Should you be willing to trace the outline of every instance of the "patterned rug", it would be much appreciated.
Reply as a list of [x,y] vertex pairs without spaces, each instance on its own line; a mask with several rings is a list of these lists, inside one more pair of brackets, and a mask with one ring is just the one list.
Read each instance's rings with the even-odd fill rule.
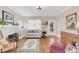
[[39,51],[39,39],[28,39],[24,44],[23,46],[19,48],[16,52],[19,53],[38,53]]

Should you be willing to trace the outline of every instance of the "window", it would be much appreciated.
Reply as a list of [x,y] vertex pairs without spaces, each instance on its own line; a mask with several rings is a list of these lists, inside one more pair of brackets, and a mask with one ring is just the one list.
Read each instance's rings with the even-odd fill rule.
[[28,20],[27,24],[28,26],[28,30],[41,30],[41,20]]

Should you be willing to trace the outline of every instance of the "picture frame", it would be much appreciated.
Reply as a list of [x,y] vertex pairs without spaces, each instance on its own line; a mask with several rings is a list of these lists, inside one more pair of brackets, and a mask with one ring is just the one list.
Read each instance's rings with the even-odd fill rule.
[[66,29],[73,30],[75,30],[75,28],[77,24],[77,13],[73,13],[67,16],[66,17]]
[[8,12],[3,10],[2,13],[2,20],[6,23],[14,24],[14,15]]

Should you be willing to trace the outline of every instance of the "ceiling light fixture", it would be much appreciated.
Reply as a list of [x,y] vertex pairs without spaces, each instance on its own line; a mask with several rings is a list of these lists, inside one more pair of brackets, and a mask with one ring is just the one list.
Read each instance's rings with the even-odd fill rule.
[[36,9],[40,12],[43,8],[44,7],[38,6]]

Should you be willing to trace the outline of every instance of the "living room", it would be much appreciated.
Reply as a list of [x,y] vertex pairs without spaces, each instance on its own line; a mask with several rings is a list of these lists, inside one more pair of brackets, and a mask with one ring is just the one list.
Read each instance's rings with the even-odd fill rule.
[[[5,53],[6,52],[10,53],[8,52],[24,53],[31,53],[29,52],[34,53],[32,52],[37,53],[39,52],[46,53],[56,52],[51,50],[51,46],[56,42],[61,42],[61,41],[68,44],[72,41],[73,42],[70,38],[70,41],[67,41],[63,39],[61,39],[64,34],[69,35],[71,39],[72,35],[74,36],[72,37],[76,37],[78,34],[78,21],[79,23],[78,17],[79,11],[79,7],[77,6],[73,7],[75,6],[70,7],[72,6],[42,6],[44,7],[40,6],[0,6],[0,31],[1,32],[0,36],[1,34],[0,38],[1,37],[0,46],[0,48],[1,46],[0,51]],[[68,18],[69,16],[74,17],[75,17],[76,20],[74,20],[70,23],[68,24],[67,16]],[[8,44],[12,45],[8,48],[4,48],[7,44],[10,45]],[[61,49],[59,49],[63,51],[55,51],[57,52],[61,52],[61,53],[65,52]],[[2,40],[7,41],[5,40],[9,41],[4,44],[3,45],[4,42]],[[76,25],[72,25],[73,22]],[[59,43],[60,45],[65,46],[63,45]],[[73,26],[69,26],[69,24],[71,25]],[[79,40],[75,40],[73,41],[77,41]],[[63,49],[65,50],[64,47]],[[76,28],[77,26],[77,30]],[[68,37],[67,35],[66,37]],[[2,44],[3,44],[2,46],[1,44]],[[3,43],[2,43],[1,42],[3,42]]]

